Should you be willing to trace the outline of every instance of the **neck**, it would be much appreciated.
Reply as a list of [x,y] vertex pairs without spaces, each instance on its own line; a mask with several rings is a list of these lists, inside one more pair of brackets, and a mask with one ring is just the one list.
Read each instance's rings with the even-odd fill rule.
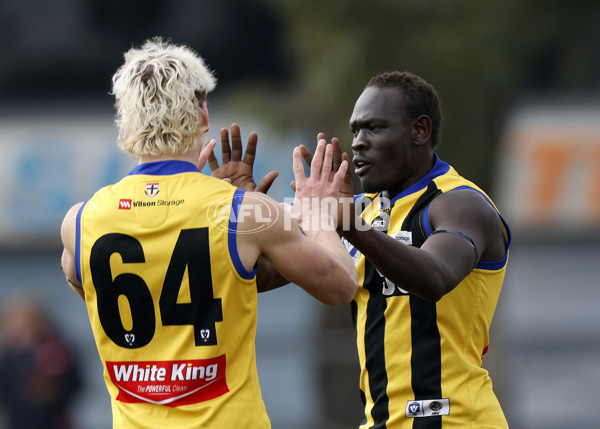
[[194,147],[185,153],[172,155],[162,154],[153,156],[147,155],[141,156],[138,160],[138,164],[142,164],[147,163],[163,161],[171,161],[175,160],[189,162],[197,165],[201,149],[201,146],[197,147]]
[[191,156],[188,154],[184,155],[169,155],[147,156],[143,156],[138,159],[138,164],[142,164],[155,162],[166,161],[173,161],[175,160],[180,161],[184,161],[196,164],[198,160],[198,157]]
[[428,175],[435,165],[436,161],[435,155],[433,152],[427,156],[432,160],[429,162],[425,162],[421,163],[420,167],[411,175],[409,179],[404,182],[398,184],[390,189],[381,191],[381,195],[389,200],[391,200],[399,194],[421,180]]

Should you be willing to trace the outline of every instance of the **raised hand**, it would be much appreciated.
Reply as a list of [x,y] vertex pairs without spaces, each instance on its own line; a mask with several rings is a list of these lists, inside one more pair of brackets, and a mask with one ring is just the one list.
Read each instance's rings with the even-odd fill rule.
[[[354,196],[352,186],[352,178],[350,168],[347,168],[339,187],[339,201],[337,213],[338,230],[343,229],[348,229],[355,224],[355,215]],[[329,175],[329,181],[333,180],[333,176],[338,172],[343,161],[349,165],[350,161],[347,153],[341,151],[341,149],[338,138],[332,138],[331,142],[331,146],[333,150],[332,169]],[[308,165],[312,164],[313,156],[305,146],[301,145],[299,148],[301,156]],[[324,133],[318,133],[317,137],[318,141],[326,139]],[[291,183],[292,189],[296,190],[296,180]]]
[[235,123],[231,125],[231,146],[230,143],[228,130],[224,128],[220,130],[222,157],[222,163],[219,167],[218,161],[213,153],[210,154],[208,161],[212,176],[225,180],[237,187],[245,190],[266,193],[273,183],[279,173],[276,171],[271,171],[256,185],[253,176],[253,167],[255,159],[258,137],[256,133],[252,132],[249,136],[245,154],[242,159],[242,146],[240,129],[238,124]]
[[[334,174],[338,171],[341,164],[345,159],[349,166],[350,162],[348,154],[342,151],[339,143],[339,139],[334,137],[331,141],[331,145],[333,150],[333,161],[332,170],[330,174],[330,180],[332,180]],[[348,168],[342,182],[340,184],[340,197],[353,197],[351,170]],[[311,164],[313,156],[310,152],[303,144],[299,146],[302,157],[309,166]],[[319,133],[317,137],[318,141],[326,139],[324,133]],[[295,190],[295,180],[291,184],[292,189]]]
[[328,145],[324,139],[320,139],[316,148],[314,157],[310,156],[310,175],[306,177],[302,160],[307,158],[300,147],[295,148],[293,154],[293,168],[295,180],[295,196],[292,211],[305,231],[317,232],[324,228],[336,228],[336,224],[339,190],[348,169],[348,160],[341,160],[337,172],[332,172],[333,149],[332,145]]

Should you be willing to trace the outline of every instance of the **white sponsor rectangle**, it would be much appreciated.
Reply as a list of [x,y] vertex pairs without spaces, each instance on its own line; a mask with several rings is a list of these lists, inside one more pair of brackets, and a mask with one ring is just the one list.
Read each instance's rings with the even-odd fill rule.
[[412,232],[410,231],[397,231],[394,236],[397,240],[403,243],[408,245],[412,245]]

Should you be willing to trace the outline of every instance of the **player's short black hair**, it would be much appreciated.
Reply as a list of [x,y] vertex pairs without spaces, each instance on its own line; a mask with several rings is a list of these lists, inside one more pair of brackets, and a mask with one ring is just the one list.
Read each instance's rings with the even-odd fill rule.
[[441,137],[441,127],[442,117],[439,97],[435,89],[427,82],[423,78],[408,72],[393,71],[382,73],[371,78],[366,87],[398,88],[402,90],[406,103],[405,107],[410,119],[415,120],[422,115],[426,115],[431,119],[432,125],[432,133],[431,138],[434,149],[440,143]]

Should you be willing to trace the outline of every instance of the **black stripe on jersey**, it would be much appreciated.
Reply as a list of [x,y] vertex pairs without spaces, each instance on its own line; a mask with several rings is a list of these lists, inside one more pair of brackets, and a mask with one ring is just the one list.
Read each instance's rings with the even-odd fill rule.
[[[410,295],[412,354],[411,358],[412,386],[416,401],[417,400],[442,398],[441,385],[441,341],[437,321],[437,313],[436,304],[428,302],[414,295]],[[422,216],[424,210],[441,191],[437,187],[432,181],[425,192],[411,210],[403,224],[402,230],[411,230],[413,234],[413,246],[420,247],[427,238],[423,226]],[[414,418],[413,429],[441,429],[442,421],[441,416],[433,416],[425,418]]]
[[[365,364],[369,379],[369,390],[374,403],[371,413],[374,423],[370,429],[386,429],[389,416],[389,398],[387,394],[388,379],[385,358],[385,338],[387,298],[382,294],[383,280],[372,264],[366,259],[363,287],[369,291],[366,313],[365,341]],[[441,389],[441,366],[439,336],[436,323],[435,304],[423,305],[429,303],[410,295],[411,314],[417,315],[417,320],[424,319],[424,326],[415,327],[414,317],[412,322],[413,354],[413,389],[415,389],[416,399],[430,399],[441,398],[441,394],[437,396],[423,396],[430,385]],[[413,231],[413,246],[420,247],[426,238],[421,219],[423,211],[435,196],[441,192],[433,182],[415,204],[403,224],[402,230]],[[441,419],[436,417],[414,419],[414,428],[429,428],[429,426],[421,426],[437,422],[441,426]],[[423,359],[438,361],[437,367]],[[425,324],[427,320],[433,320],[433,326]],[[437,333],[431,342],[433,327]],[[419,302],[413,306],[413,298]],[[437,338],[437,352],[434,346]]]
[[[355,332],[356,332],[357,328],[358,307],[356,301],[353,300],[350,304],[352,321]],[[366,397],[364,391],[359,387],[360,398],[363,405],[366,405]],[[367,420],[365,415],[365,417],[361,424],[362,425],[366,424]]]
[[427,189],[417,201],[405,219],[402,226],[402,230],[407,231],[412,231],[412,245],[420,248],[427,238],[423,222],[423,212],[429,205],[434,198],[442,193],[436,186],[435,182],[431,182]]
[[[437,316],[436,305],[411,294],[410,299],[412,352],[411,360],[412,378],[412,386],[416,401],[417,400],[442,398],[441,385],[441,351],[439,330],[437,324]],[[416,418],[413,424],[413,429],[441,429],[441,415],[424,418]]]
[[381,291],[381,280],[373,265],[366,259],[365,264],[365,276],[364,285],[369,291],[369,298],[367,304],[365,334],[365,364],[368,375],[369,389],[374,405],[371,414],[375,423],[370,429],[385,429],[389,414],[389,399],[387,395],[387,388],[388,382],[385,358],[385,311],[387,307],[387,300]]

